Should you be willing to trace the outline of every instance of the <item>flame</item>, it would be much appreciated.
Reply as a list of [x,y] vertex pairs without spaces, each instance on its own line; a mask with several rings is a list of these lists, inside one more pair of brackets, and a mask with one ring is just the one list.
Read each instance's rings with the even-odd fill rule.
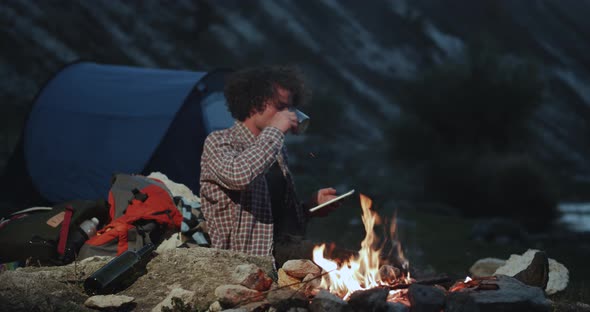
[[472,277],[467,276],[464,281],[459,281],[454,284],[449,288],[449,292],[455,292],[460,291],[464,289],[483,290],[496,290],[500,287],[495,283],[489,281],[497,281],[497,276],[478,277],[475,279],[470,278]]
[[464,281],[459,281],[454,284],[449,288],[449,292],[453,292],[460,291],[460,290],[472,287],[479,285],[479,283],[477,280],[473,280],[471,277],[467,276]]
[[[372,199],[360,193],[360,199],[362,210],[362,219],[366,234],[361,244],[361,248],[357,256],[352,256],[340,263],[324,257],[324,252],[326,248],[325,244],[315,247],[313,253],[313,261],[323,269],[327,274],[322,277],[320,287],[324,288],[337,295],[345,300],[349,299],[350,295],[356,291],[385,286],[392,286],[400,284],[408,284],[411,280],[409,275],[394,276],[381,276],[380,271],[381,265],[380,260],[380,256],[382,248],[374,248],[378,243],[378,239],[373,230],[374,226],[381,223],[379,215],[371,209],[372,203]],[[403,300],[401,297],[405,290],[391,290],[387,301],[399,301]],[[408,263],[401,252],[401,245],[397,243],[396,247],[399,256],[403,260],[402,265],[403,269],[407,271]],[[393,239],[396,228],[394,216],[390,230],[390,234]]]

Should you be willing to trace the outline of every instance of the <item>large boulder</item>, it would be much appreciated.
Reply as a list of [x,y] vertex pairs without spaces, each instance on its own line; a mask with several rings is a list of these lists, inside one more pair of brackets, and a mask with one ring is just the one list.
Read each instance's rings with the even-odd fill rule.
[[[257,257],[231,251],[208,248],[182,248],[163,252],[151,260],[147,266],[147,273],[139,278],[129,287],[117,294],[135,297],[136,309],[148,311],[163,301],[174,288],[181,288],[195,293],[193,302],[186,302],[199,310],[206,310],[215,299],[214,291],[218,286],[232,283],[232,274],[238,265],[252,263],[268,274],[272,271],[272,259],[268,257]],[[86,278],[109,261],[109,257],[94,257],[64,266],[48,267],[28,267],[0,273],[0,311],[93,311],[83,305],[88,298],[81,285]]]
[[[549,258],[548,263],[549,270],[548,275],[548,281],[546,286],[544,289],[546,294],[550,295],[562,290],[565,289],[569,281],[569,270],[562,264],[553,259]],[[500,267],[495,271],[494,275],[500,275],[515,276],[529,267],[535,256],[540,250],[529,249],[522,255],[518,255],[512,254],[504,265]]]

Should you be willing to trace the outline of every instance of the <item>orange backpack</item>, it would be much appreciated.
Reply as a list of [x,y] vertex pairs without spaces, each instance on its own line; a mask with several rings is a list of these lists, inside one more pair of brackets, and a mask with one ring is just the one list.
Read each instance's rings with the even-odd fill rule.
[[168,230],[180,228],[182,217],[168,188],[159,180],[139,175],[116,174],[109,193],[108,201],[110,205],[109,213],[112,221],[100,230],[81,247],[78,260],[97,255],[104,255],[117,256],[127,250],[137,250],[149,243],[158,244]]

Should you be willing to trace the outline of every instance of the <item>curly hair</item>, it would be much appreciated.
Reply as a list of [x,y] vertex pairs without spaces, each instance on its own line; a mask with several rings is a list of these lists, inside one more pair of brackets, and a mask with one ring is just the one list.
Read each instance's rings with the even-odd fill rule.
[[244,69],[233,73],[228,76],[224,90],[224,92],[229,110],[232,116],[239,121],[243,121],[249,117],[253,112],[260,112],[264,111],[266,101],[277,96],[276,86],[279,86],[291,92],[293,102],[293,106],[299,106],[304,104],[308,100],[310,93],[306,90],[302,72],[297,67],[291,66],[265,66]]

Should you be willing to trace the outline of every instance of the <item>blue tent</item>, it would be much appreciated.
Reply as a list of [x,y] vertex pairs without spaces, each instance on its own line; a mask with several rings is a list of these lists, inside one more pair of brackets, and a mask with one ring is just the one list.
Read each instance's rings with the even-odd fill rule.
[[107,65],[85,62],[79,62],[67,66],[55,75],[40,92],[34,101],[19,144],[7,166],[3,181],[13,185],[5,185],[2,189],[15,197],[20,196],[29,205],[36,204],[27,189],[15,190],[10,188],[24,188],[14,180],[25,175],[30,181],[29,186],[42,198],[52,203],[75,199],[93,199],[106,198],[113,173],[135,173],[148,174],[154,171],[160,171],[176,182],[186,184],[196,195],[199,189],[200,157],[205,136],[212,131],[229,127],[234,123],[227,109],[223,92],[223,84],[227,71],[200,72],[154,69]]

